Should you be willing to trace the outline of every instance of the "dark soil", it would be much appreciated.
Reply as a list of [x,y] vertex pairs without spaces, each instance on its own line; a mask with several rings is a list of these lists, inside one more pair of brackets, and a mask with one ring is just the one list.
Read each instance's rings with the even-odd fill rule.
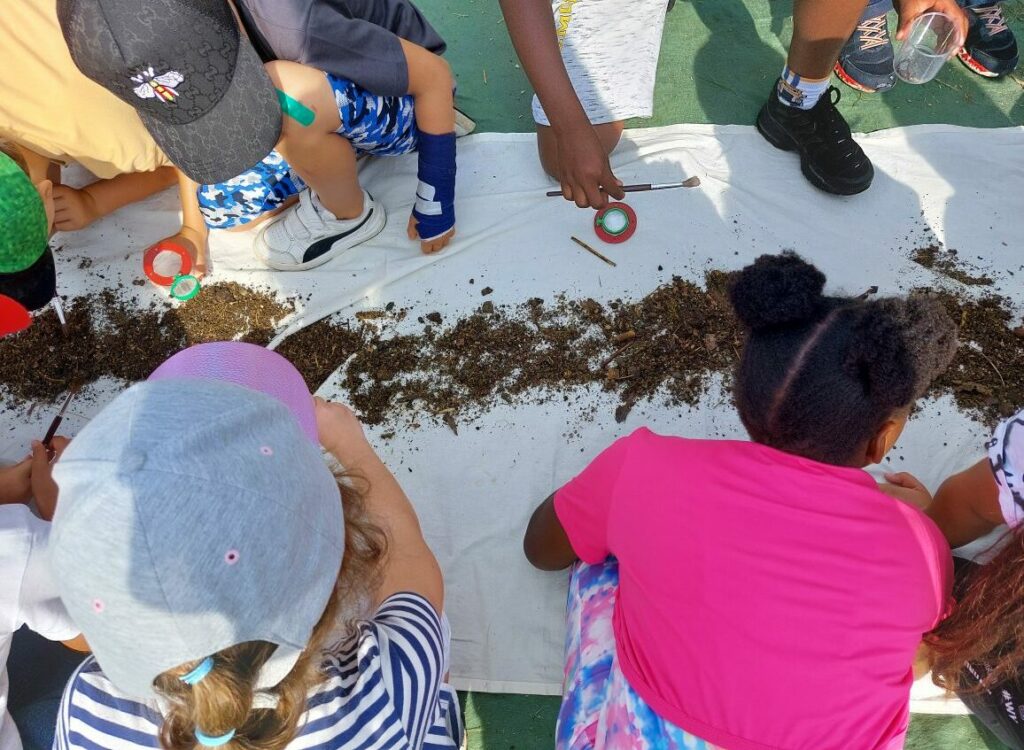
[[1021,320],[1015,320],[1007,299],[996,295],[989,295],[977,300],[965,300],[947,292],[932,292],[944,303],[953,318],[960,326],[960,347],[952,365],[933,387],[933,393],[952,393],[959,407],[987,424],[992,424],[1017,412],[1024,404],[1024,339],[1016,332]]
[[74,383],[87,384],[107,375],[129,381],[142,380],[173,353],[196,343],[236,339],[264,345],[270,341],[279,320],[293,310],[290,304],[280,302],[271,294],[232,283],[206,285],[198,296],[176,307],[161,306],[139,309],[135,302],[125,300],[111,289],[94,296],[76,298],[65,305],[68,328],[66,337],[52,308],[38,317],[24,333],[0,339],[0,382],[14,399],[54,401]]
[[956,250],[943,248],[939,243],[933,243],[917,249],[913,252],[912,260],[916,263],[937,273],[969,286],[989,286],[993,284],[993,279],[984,275],[975,275],[970,272],[969,266],[960,259]]

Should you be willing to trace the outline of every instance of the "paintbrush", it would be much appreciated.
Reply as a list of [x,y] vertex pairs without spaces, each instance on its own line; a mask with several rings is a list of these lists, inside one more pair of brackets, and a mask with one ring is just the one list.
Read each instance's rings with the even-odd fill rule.
[[[634,192],[641,192],[662,190],[680,188],[688,188],[700,186],[701,182],[699,177],[693,176],[682,182],[658,183],[650,183],[625,185],[621,187],[622,191],[627,193]],[[546,197],[553,197],[562,196],[562,190],[553,190],[546,193]]]
[[51,302],[53,308],[57,316],[62,328],[62,333],[66,338],[69,334],[66,319],[59,296],[54,296]]
[[56,434],[70,404],[76,394],[80,388],[79,382],[73,382],[67,396],[60,410],[51,423],[43,439],[42,443],[47,450],[51,450],[51,442]]

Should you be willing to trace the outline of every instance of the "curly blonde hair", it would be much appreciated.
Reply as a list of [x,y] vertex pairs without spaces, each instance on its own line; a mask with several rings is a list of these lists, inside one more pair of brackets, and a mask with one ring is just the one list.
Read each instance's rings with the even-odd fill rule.
[[[322,654],[337,631],[340,617],[365,603],[380,581],[382,562],[387,552],[387,538],[383,530],[368,518],[364,502],[365,488],[357,490],[355,477],[340,474],[338,479],[345,520],[345,551],[334,592],[301,657],[287,677],[271,691],[277,701],[276,708],[254,707],[255,684],[262,667],[274,652],[275,645],[261,641],[241,643],[212,655],[213,670],[192,687],[180,679],[200,663],[194,662],[164,673],[155,680],[156,691],[169,702],[160,735],[161,745],[168,750],[193,750],[197,745],[197,730],[209,736],[218,736],[234,731],[234,736],[223,747],[229,750],[281,750],[296,736],[309,691],[325,679],[321,669]],[[351,621],[345,626],[351,633]]]

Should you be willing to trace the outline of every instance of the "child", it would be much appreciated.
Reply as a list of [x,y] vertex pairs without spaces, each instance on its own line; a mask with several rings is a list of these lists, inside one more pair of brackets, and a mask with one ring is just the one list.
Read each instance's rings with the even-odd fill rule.
[[[36,311],[48,305],[56,293],[56,273],[53,255],[48,243],[54,219],[53,183],[44,178],[33,184],[28,175],[25,163],[10,145],[0,139],[0,223],[3,229],[0,235],[0,294],[11,299],[27,311]],[[7,321],[3,321],[3,330],[8,330]]]
[[749,333],[733,384],[735,404],[753,442],[665,438],[643,428],[616,442],[536,510],[525,536],[525,553],[535,566],[551,571],[576,564],[570,584],[566,679],[556,747],[674,748],[711,747],[752,750],[893,750],[903,746],[915,650],[944,612],[951,580],[949,549],[936,528],[917,508],[888,497],[861,467],[881,461],[898,438],[916,399],[948,364],[956,347],[955,328],[940,305],[921,299],[860,300],[822,295],[825,276],[795,255],[763,256],[739,274],[730,290],[732,305]]
[[[609,196],[621,200],[620,182],[612,172],[607,158],[618,142],[627,118],[650,116],[653,110],[655,76],[667,2],[661,0],[500,0],[511,38],[536,95],[533,106],[541,163],[546,172],[561,183],[563,195],[581,207],[603,207]],[[799,153],[803,175],[816,187],[831,193],[847,195],[862,192],[870,186],[874,173],[870,160],[856,142],[836,105],[829,79],[843,44],[864,8],[865,0],[797,0],[793,6],[793,35],[786,64],[756,120],[758,130],[774,147]],[[901,38],[908,24],[923,11],[939,10],[952,14],[966,27],[955,0],[925,0],[901,5]],[[741,64],[734,70],[716,71],[716,76],[744,75]]]
[[[889,34],[887,15],[893,7],[892,0],[871,0],[863,13],[856,29],[846,42],[835,68],[836,75],[850,87],[868,93],[882,92],[891,89],[896,83],[893,46]],[[967,13],[968,27],[966,38],[957,55],[968,69],[982,76],[994,78],[1006,76],[1013,72],[1018,63],[1018,46],[1013,32],[1009,27],[1000,7],[1002,0],[983,2],[976,0],[957,0]]]
[[[18,729],[7,710],[9,685],[6,666],[16,632],[24,625],[48,639],[63,641],[72,648],[83,648],[84,644],[77,638],[79,631],[70,619],[61,603],[49,571],[47,549],[52,513],[56,503],[55,487],[50,476],[51,467],[48,452],[40,443],[35,443],[30,457],[13,466],[0,468],[0,750],[22,750]],[[42,746],[48,733],[51,740],[57,708],[54,704],[46,717],[46,727],[24,726],[23,730],[37,740],[33,746]],[[38,663],[33,678],[35,683],[52,682],[51,675],[39,673]],[[58,455],[67,443],[66,439],[56,437],[53,446]],[[27,504],[34,495],[41,517],[34,515]],[[27,686],[15,682],[14,689],[24,692]]]
[[454,233],[455,142],[452,79],[448,66],[437,54],[445,45],[408,0],[365,3],[348,0],[236,0],[241,31],[229,4],[197,0],[167,0],[135,8],[110,0],[60,0],[57,11],[73,58],[81,71],[136,108],[150,132],[179,169],[199,186],[182,196],[186,219],[201,213],[208,227],[225,229],[247,225],[280,212],[255,236],[255,255],[272,269],[295,270],[314,268],[378,234],[385,225],[385,210],[358,184],[356,154],[393,155],[419,151],[419,186],[407,233],[428,253],[443,249]]
[[[0,137],[16,145],[34,183],[46,179],[52,180],[55,212],[54,225],[58,231],[75,231],[131,202],[138,201],[175,183],[174,170],[132,110],[111,94],[82,76],[72,63],[57,20],[55,3],[42,0],[10,0],[4,3],[4,23],[0,25],[0,46],[8,62],[0,76]],[[80,189],[60,184],[60,165],[77,161],[100,179]]]
[[1024,682],[1021,678],[1024,650],[1020,629],[1024,618],[1024,590],[1021,577],[1024,570],[1024,534],[1020,523],[1024,518],[1024,411],[1000,424],[988,444],[988,456],[944,481],[933,500],[924,486],[909,473],[891,478],[906,491],[914,493],[954,548],[981,538],[1005,522],[1010,529],[997,545],[998,553],[983,566],[964,559],[956,558],[957,606],[929,639],[935,684],[954,691],[1006,746],[1015,750],[1024,750],[1024,726],[1021,719],[1024,706]]
[[168,748],[222,747],[242,750],[411,748],[458,749],[462,736],[457,695],[446,683],[448,636],[443,625],[444,588],[438,564],[422,536],[415,512],[395,479],[370,447],[355,416],[344,406],[317,401],[316,416],[320,442],[347,470],[339,481],[291,412],[276,399],[229,383],[193,378],[145,382],[123,392],[81,431],[54,470],[62,498],[55,524],[53,559],[64,603],[83,629],[95,654],[67,686],[54,746],[62,748]]

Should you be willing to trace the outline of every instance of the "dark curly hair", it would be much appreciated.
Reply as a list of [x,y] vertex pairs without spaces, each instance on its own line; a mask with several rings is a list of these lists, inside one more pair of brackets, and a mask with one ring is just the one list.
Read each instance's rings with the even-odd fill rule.
[[940,303],[923,297],[864,299],[824,296],[825,275],[791,251],[777,255],[763,255],[736,275],[728,292],[736,315],[749,333],[736,371],[733,392],[738,412],[753,441],[825,463],[848,466],[887,419],[922,396],[933,380],[947,368],[957,348],[956,328]]

